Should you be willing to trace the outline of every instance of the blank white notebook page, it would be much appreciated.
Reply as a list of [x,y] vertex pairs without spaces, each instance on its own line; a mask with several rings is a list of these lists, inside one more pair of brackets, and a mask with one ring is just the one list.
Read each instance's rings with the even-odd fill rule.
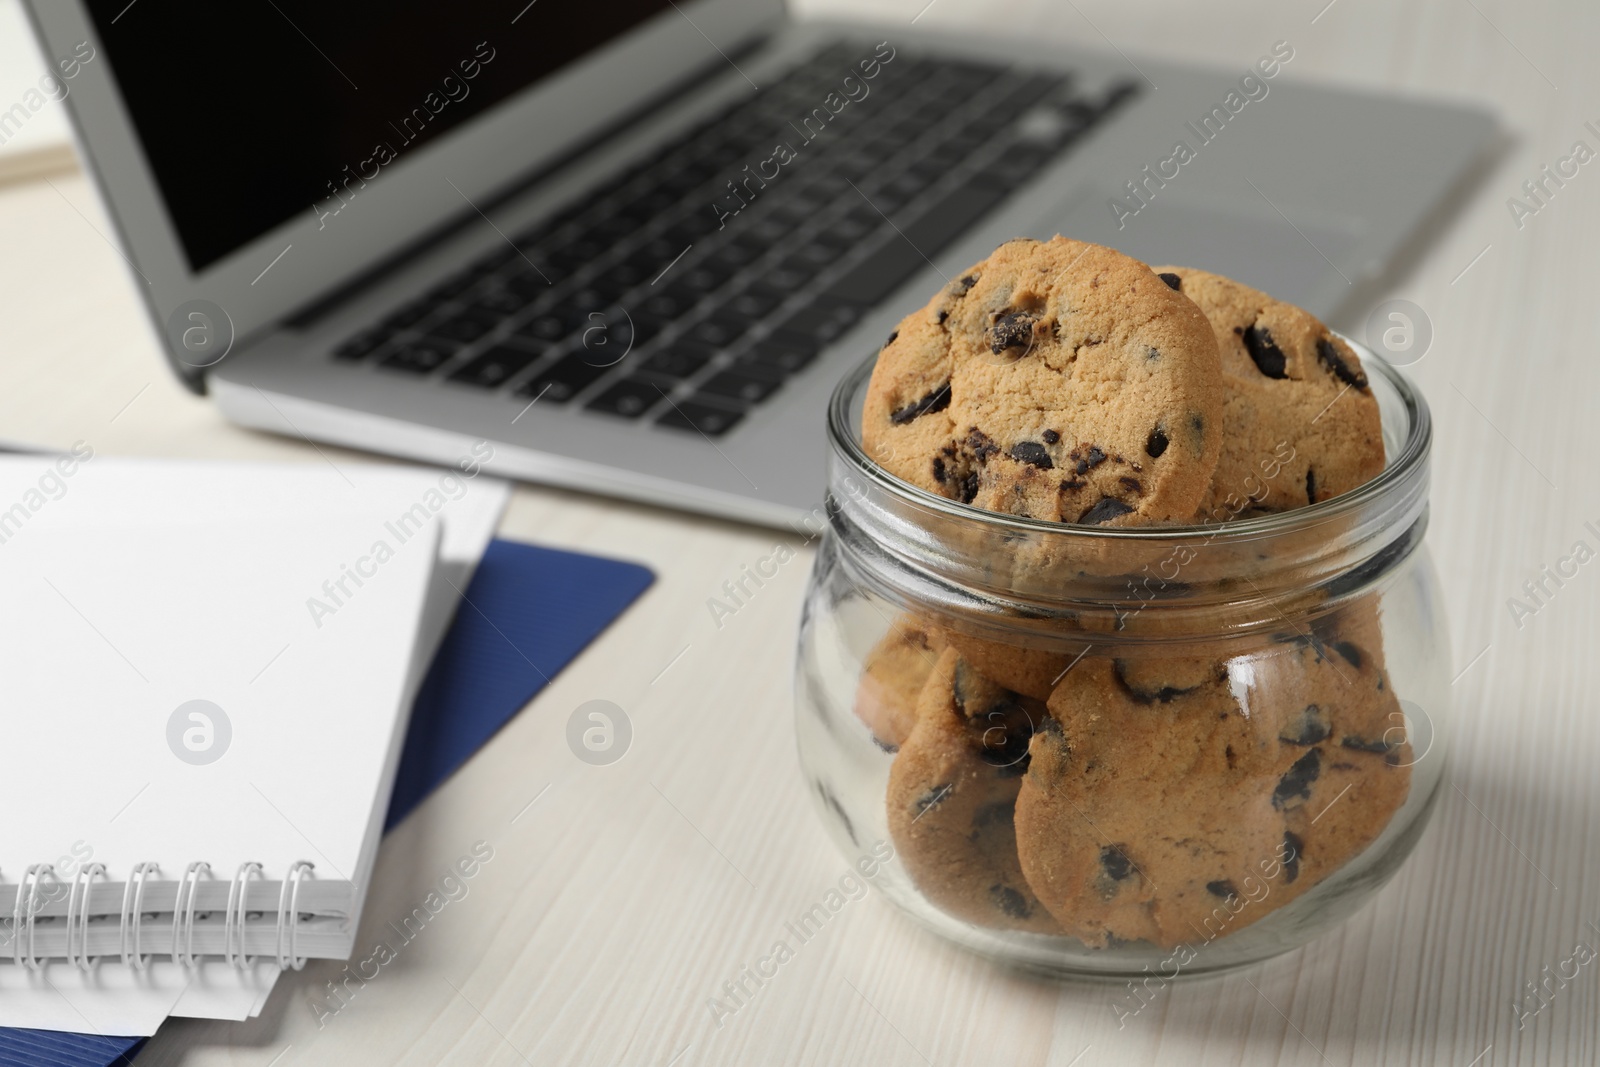
[[[14,888],[25,866],[70,857],[106,865],[109,880],[120,883],[137,862],[159,862],[162,880],[176,879],[191,861],[209,862],[212,878],[228,880],[243,861],[260,861],[272,880],[301,858],[315,864],[315,880],[346,880],[356,871],[397,729],[403,728],[401,701],[425,590],[435,562],[438,524],[375,559],[372,515],[288,516],[265,522],[105,522],[93,528],[41,524],[16,530],[0,547],[0,683],[5,689],[7,742],[0,750],[1,884]],[[223,714],[184,715],[192,701],[204,701]]]

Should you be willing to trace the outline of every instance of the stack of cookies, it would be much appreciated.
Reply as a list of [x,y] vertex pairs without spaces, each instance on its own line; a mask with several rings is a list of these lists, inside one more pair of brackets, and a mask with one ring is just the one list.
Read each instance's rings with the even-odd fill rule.
[[[1290,902],[1368,848],[1409,794],[1411,752],[1384,664],[1376,603],[1369,595],[1225,642],[1090,643],[1084,631],[1081,655],[976,637],[948,619],[904,615],[866,659],[855,709],[880,746],[894,753],[887,796],[889,825],[902,860],[926,898],[950,915],[986,927],[1074,936],[1093,948],[1137,941],[1167,947],[1226,936]],[[1379,412],[1358,357],[1312,315],[1224,277],[1182,268],[1151,268],[1114,250],[1061,238],[1012,241],[956,279],[900,325],[880,354],[863,408],[863,447],[886,471],[923,490],[992,512],[1077,525],[1126,527],[1223,522],[1304,507],[1357,488],[1384,468]]]

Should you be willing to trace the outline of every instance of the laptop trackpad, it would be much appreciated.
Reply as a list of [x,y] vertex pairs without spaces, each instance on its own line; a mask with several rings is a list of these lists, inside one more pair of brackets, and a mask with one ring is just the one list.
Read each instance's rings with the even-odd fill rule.
[[1260,198],[1209,197],[1168,189],[1119,224],[1111,207],[1111,192],[1091,186],[1060,198],[1029,227],[1028,235],[1045,240],[1056,233],[1113,247],[1152,265],[1168,264],[1191,267],[1222,274],[1271,293],[1275,297],[1324,315],[1331,309],[1318,307],[1317,293],[1328,293],[1326,279],[1338,269],[1354,277],[1348,256],[1360,237],[1362,222],[1356,218],[1328,213],[1315,216],[1296,209],[1292,225]]

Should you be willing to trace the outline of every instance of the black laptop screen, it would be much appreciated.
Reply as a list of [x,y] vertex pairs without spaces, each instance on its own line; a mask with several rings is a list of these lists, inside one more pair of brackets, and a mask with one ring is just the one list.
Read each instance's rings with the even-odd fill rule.
[[670,0],[609,0],[603,5],[575,0],[476,0],[326,3],[313,0],[256,0],[220,3],[183,0],[86,0],[89,10],[192,270],[199,271],[299,212],[326,219],[399,157],[484,111],[670,6]]

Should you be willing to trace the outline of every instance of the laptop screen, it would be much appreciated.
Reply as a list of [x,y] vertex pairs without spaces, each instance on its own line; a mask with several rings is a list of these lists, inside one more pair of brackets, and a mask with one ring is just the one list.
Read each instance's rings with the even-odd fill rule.
[[577,0],[476,0],[322,3],[305,0],[218,3],[193,0],[86,0],[91,16],[191,270],[197,272],[299,212],[331,213],[400,158],[671,6],[669,0],[608,0],[603,6]]

